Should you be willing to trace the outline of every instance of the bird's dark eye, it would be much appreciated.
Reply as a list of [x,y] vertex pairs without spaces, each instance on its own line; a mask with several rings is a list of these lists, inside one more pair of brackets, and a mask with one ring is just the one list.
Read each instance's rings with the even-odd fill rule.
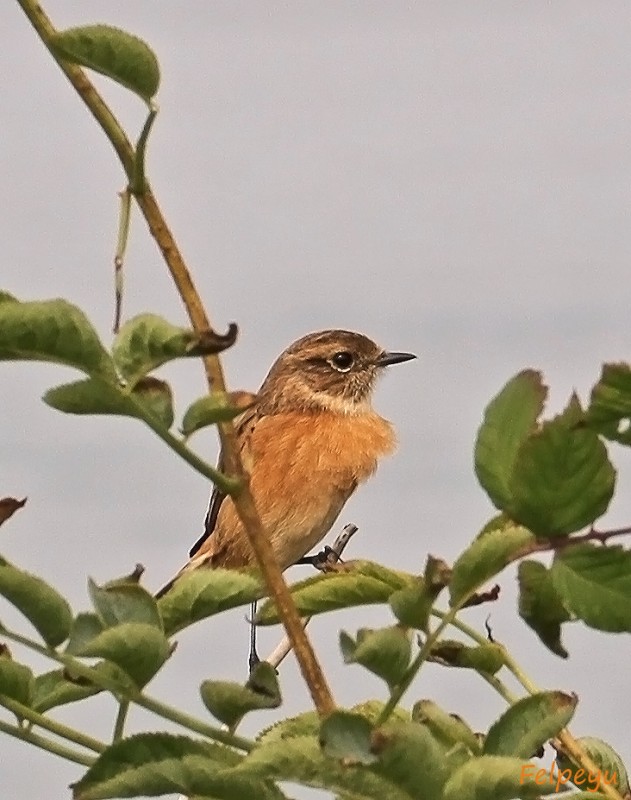
[[334,354],[330,362],[335,369],[341,372],[349,371],[354,361],[353,355],[347,351],[340,351]]

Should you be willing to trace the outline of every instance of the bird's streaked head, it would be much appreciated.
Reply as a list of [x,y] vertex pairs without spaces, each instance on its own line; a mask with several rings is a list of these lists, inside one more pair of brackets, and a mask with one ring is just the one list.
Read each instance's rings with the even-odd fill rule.
[[413,354],[401,352],[387,352],[366,336],[355,332],[340,330],[328,330],[309,334],[294,342],[281,354],[272,367],[260,390],[259,401],[271,413],[293,410],[326,410],[347,414],[360,413],[368,408],[375,381],[380,372],[387,366],[416,358]]

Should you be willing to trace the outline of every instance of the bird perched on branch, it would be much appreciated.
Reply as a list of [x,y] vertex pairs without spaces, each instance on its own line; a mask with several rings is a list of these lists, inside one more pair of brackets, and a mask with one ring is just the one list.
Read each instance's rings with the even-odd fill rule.
[[[289,346],[276,360],[260,388],[255,404],[234,421],[243,463],[250,476],[250,488],[260,517],[280,566],[284,570],[301,559],[325,537],[356,487],[374,473],[380,458],[394,452],[396,440],[392,425],[372,410],[371,401],[376,379],[385,367],[415,358],[411,353],[385,351],[364,335],[344,330],[328,330],[306,335]],[[215,487],[211,497],[203,534],[190,551],[190,560],[157,595],[164,595],[182,574],[198,568],[239,568],[255,565],[254,555],[231,498]]]

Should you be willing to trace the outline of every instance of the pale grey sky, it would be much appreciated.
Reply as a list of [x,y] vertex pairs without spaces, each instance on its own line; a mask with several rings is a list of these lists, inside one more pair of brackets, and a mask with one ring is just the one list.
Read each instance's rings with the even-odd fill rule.
[[[452,560],[493,512],[472,473],[472,446],[484,405],[512,374],[527,366],[544,370],[556,410],[575,386],[584,397],[604,361],[630,359],[629,308],[631,86],[631,16],[628,2],[571,0],[516,2],[270,2],[266,0],[172,3],[50,0],[45,6],[59,27],[105,21],[141,35],[155,48],[162,66],[161,110],[149,148],[148,173],[219,329],[234,319],[241,325],[240,343],[224,358],[231,387],[255,390],[279,350],[306,331],[337,326],[361,330],[387,347],[417,351],[420,360],[391,371],[378,390],[375,406],[399,428],[400,450],[348,504],[339,522],[360,525],[350,553],[419,571],[428,552]],[[148,586],[157,587],[179,566],[202,525],[208,487],[137,422],[65,417],[40,402],[41,392],[71,375],[56,367],[4,364],[0,410],[3,450],[0,494],[29,495],[28,507],[2,530],[2,554],[61,587],[77,608],[87,608],[86,575],[102,581],[144,563]],[[0,6],[2,93],[0,167],[3,216],[0,286],[25,300],[63,295],[84,308],[108,342],[112,315],[112,257],[122,173],[109,145],[35,37],[15,2]],[[563,634],[571,657],[566,663],[547,653],[516,615],[513,573],[503,575],[501,602],[466,614],[479,628],[490,610],[494,631],[540,686],[577,691],[581,699],[572,730],[608,739],[631,764],[628,694],[628,639],[572,626]],[[151,686],[151,692],[203,715],[196,688],[204,677],[243,674],[246,628],[239,610],[182,634],[177,655]],[[81,770],[3,737],[0,749],[0,784],[5,800],[60,798]],[[125,314],[154,311],[182,323],[186,320],[152,241],[135,215],[127,263]],[[365,609],[319,619],[311,629],[340,704],[385,695],[380,682],[340,662],[337,630],[387,624],[387,610]],[[429,667],[405,700],[429,696],[485,730],[503,706],[474,675]],[[113,705],[98,697],[87,708],[62,708],[57,717],[109,736]],[[615,448],[620,491],[603,525],[631,523],[629,453]],[[167,369],[181,410],[204,390],[200,368],[191,362]],[[136,136],[144,111],[136,99],[100,78],[98,83]],[[292,662],[281,674],[286,714],[306,709],[309,701]],[[132,714],[131,729],[156,724],[147,714]],[[269,712],[244,725],[246,732],[273,721]],[[214,458],[215,440],[206,433],[197,444]],[[276,644],[279,631],[264,631],[262,652]],[[1,619],[17,619],[2,603]]]

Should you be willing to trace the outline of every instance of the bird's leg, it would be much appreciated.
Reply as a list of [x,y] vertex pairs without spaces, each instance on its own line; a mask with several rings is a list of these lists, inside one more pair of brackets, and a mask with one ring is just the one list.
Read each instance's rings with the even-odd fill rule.
[[320,571],[324,572],[335,571],[337,564],[342,563],[339,554],[331,547],[327,545],[319,552],[310,556],[305,556],[296,562],[297,565],[310,565]]
[[257,602],[256,600],[251,603],[250,612],[251,616],[250,623],[250,644],[248,660],[250,674],[260,662],[256,647],[256,628],[255,619],[257,608]]

